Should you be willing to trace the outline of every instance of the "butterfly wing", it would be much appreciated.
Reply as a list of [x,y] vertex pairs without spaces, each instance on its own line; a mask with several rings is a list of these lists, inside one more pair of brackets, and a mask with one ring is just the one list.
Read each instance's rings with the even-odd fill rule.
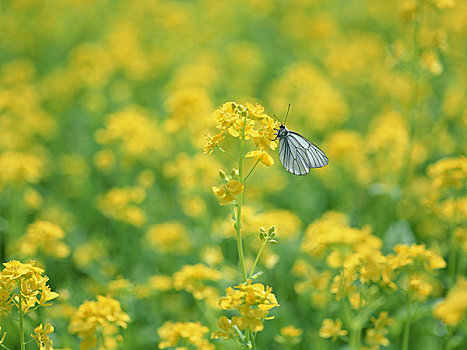
[[311,168],[318,168],[326,166],[328,163],[328,159],[324,152],[304,137],[297,133],[290,130],[287,134],[280,138],[279,157],[282,164],[287,171],[296,175],[304,175],[308,173]]

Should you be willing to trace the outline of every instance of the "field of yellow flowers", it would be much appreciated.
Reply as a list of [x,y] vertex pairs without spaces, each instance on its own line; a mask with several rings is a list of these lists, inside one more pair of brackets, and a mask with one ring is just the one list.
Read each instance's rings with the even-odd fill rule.
[[[0,323],[0,350],[92,349],[180,349],[444,350],[467,349],[467,64],[467,2],[462,0],[139,0],[1,0],[0,5]],[[286,126],[310,139],[327,154],[330,164],[303,177],[290,174],[281,165],[276,131],[291,103]]]

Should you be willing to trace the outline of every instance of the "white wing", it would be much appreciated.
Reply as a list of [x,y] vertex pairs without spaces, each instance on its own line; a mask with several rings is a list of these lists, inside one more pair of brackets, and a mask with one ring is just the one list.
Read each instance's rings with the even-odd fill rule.
[[311,168],[318,168],[326,166],[328,163],[328,157],[316,146],[298,133],[289,130],[288,134],[280,138],[279,156],[282,164],[286,170],[296,175],[304,175],[308,173]]

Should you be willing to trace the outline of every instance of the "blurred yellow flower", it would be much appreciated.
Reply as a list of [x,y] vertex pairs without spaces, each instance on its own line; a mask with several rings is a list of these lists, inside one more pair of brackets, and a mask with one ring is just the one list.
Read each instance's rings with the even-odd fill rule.
[[43,203],[43,199],[40,193],[39,192],[32,188],[27,188],[24,194],[24,200],[27,207],[32,210],[37,210],[41,207]]
[[42,220],[39,220],[27,226],[26,235],[20,240],[19,245],[20,253],[24,256],[35,256],[39,250],[45,254],[57,258],[64,258],[70,254],[70,247],[62,241],[65,237],[65,233],[61,227],[51,222]]
[[150,226],[145,236],[145,238],[152,248],[159,252],[185,254],[190,250],[191,244],[187,233],[187,229],[181,223],[175,222],[166,222],[168,223],[158,224]]
[[388,312],[384,311],[379,314],[378,318],[371,317],[371,321],[374,327],[366,330],[365,337],[365,343],[369,346],[364,349],[373,350],[377,350],[381,346],[387,346],[390,344],[386,336],[388,332],[388,326],[394,323],[394,319],[388,317]]
[[83,350],[88,350],[95,347],[99,339],[99,345],[108,349],[116,349],[121,339],[118,335],[118,328],[126,328],[127,324],[130,320],[129,316],[121,310],[120,302],[110,297],[98,295],[96,301],[85,301],[73,315],[68,329],[70,333],[78,335],[82,340],[79,348]]
[[450,326],[455,326],[459,324],[463,320],[464,320],[467,314],[467,280],[464,278],[460,278],[455,285],[448,293],[446,298],[442,301],[436,305],[433,312],[435,317],[442,320],[446,324]]
[[201,350],[213,350],[215,349],[214,345],[210,344],[208,340],[203,338],[209,331],[209,329],[198,322],[177,322],[167,321],[157,331],[161,339],[158,346],[159,349],[164,349],[177,346],[180,342],[182,344],[187,342],[196,349]]
[[282,328],[281,328],[280,332],[282,336],[293,337],[298,337],[302,335],[303,331],[304,330],[294,327],[296,326],[290,325]]
[[331,319],[324,319],[323,322],[319,332],[320,337],[327,338],[332,338],[333,342],[337,340],[338,337],[346,336],[348,332],[346,330],[342,330],[342,322],[338,318],[335,322]]
[[144,157],[148,152],[160,150],[164,142],[165,136],[159,131],[155,121],[148,116],[148,112],[140,107],[130,107],[109,116],[108,116],[105,128],[97,130],[95,138],[98,143],[105,145],[110,145],[115,143],[119,144],[122,152],[127,155],[137,157]]
[[148,284],[152,289],[160,291],[165,291],[169,290],[173,288],[173,284],[172,279],[170,276],[158,275],[154,275],[149,278]]
[[179,271],[173,274],[173,285],[176,290],[185,290],[193,295],[196,299],[201,300],[206,299],[213,306],[213,301],[217,299],[217,290],[207,283],[218,281],[221,277],[220,273],[216,270],[208,267],[202,264],[197,264],[195,265],[186,265]]
[[35,155],[8,151],[6,152],[0,153],[0,170],[0,189],[5,183],[10,183],[14,185],[17,185],[25,183],[36,183],[45,175],[45,168],[44,159]]
[[103,195],[100,195],[97,199],[97,207],[105,216],[126,222],[134,226],[141,226],[147,222],[146,213],[141,208],[136,205],[141,203],[145,199],[146,195],[145,189],[141,187],[132,187],[129,186],[121,188],[113,188]]
[[348,245],[358,252],[367,252],[379,250],[382,246],[382,241],[377,237],[372,235],[369,226],[362,229],[353,228],[348,226],[348,217],[344,214],[330,211],[326,213],[319,219],[308,226],[302,245],[302,250],[310,255],[319,256],[328,248],[338,245]]

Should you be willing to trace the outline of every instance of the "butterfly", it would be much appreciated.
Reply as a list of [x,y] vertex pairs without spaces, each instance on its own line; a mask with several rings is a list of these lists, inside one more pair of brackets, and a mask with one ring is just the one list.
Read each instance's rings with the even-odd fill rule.
[[[308,174],[311,168],[318,168],[326,166],[328,163],[328,159],[324,152],[306,138],[299,134],[286,128],[284,124],[281,124],[276,134],[276,139],[279,139],[279,156],[281,163],[288,172],[297,175],[303,175]],[[290,104],[287,113],[288,115]]]

